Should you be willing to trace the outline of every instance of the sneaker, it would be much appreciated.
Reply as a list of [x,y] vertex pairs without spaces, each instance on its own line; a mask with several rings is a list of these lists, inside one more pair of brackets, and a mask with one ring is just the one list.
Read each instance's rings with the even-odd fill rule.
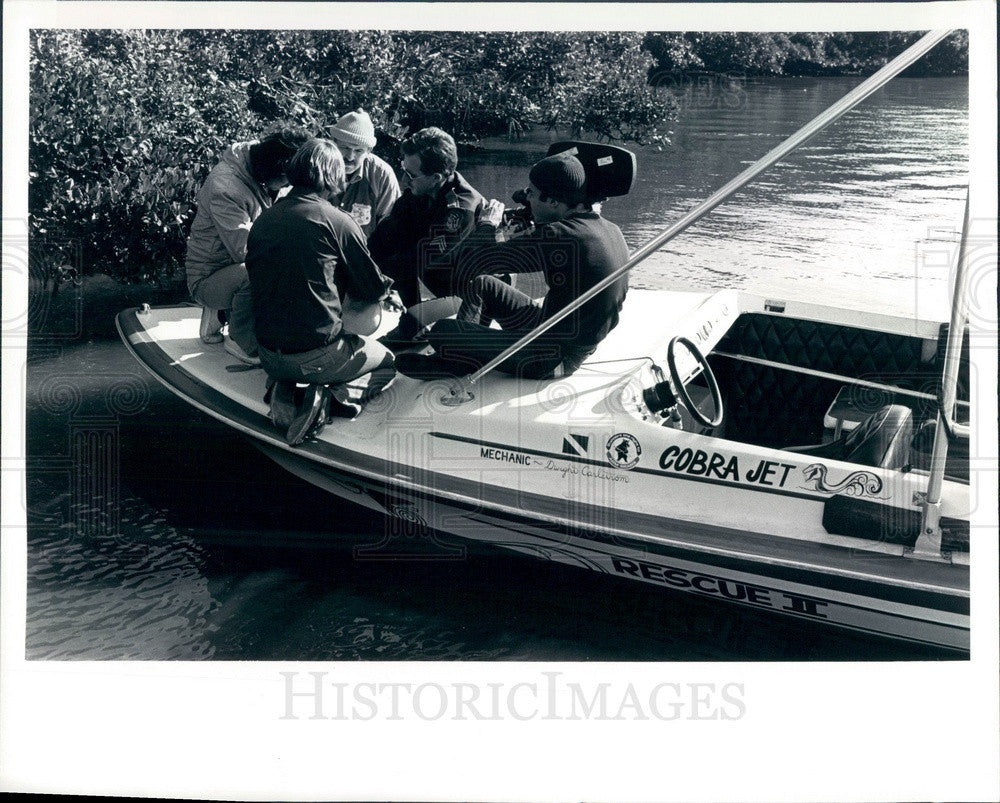
[[223,336],[221,331],[222,325],[219,319],[218,310],[212,309],[204,306],[201,313],[200,330],[200,337],[201,341],[207,344],[216,344],[223,341]]
[[260,366],[260,360],[258,356],[253,356],[249,355],[234,341],[229,337],[224,337],[224,348],[228,353],[242,362],[247,365],[256,366]]

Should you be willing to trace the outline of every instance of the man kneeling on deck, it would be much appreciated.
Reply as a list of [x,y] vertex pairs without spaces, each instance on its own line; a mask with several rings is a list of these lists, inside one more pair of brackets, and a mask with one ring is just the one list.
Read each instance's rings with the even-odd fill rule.
[[[550,318],[623,265],[629,259],[629,251],[619,227],[601,217],[589,195],[584,165],[576,156],[563,153],[544,158],[531,168],[525,196],[536,226],[531,233],[497,244],[495,234],[503,213],[502,202],[489,200],[480,216],[479,226],[466,242],[460,257],[459,275],[474,277],[461,291],[463,301],[456,319],[436,322],[426,337],[437,352],[432,356],[404,354],[397,357],[397,369],[418,379],[447,374],[466,375],[490,361],[541,323]],[[497,367],[499,371],[527,378],[547,378],[568,375],[577,369],[617,323],[627,290],[627,278],[623,276]],[[543,271],[549,290],[540,304],[493,274],[533,272]],[[495,319],[503,328],[498,330],[488,325]]]
[[309,384],[294,416],[274,415],[277,424],[288,425],[288,442],[295,445],[324,423],[328,414],[352,417],[360,411],[359,405],[386,386],[395,374],[392,353],[375,340],[343,330],[342,307],[346,294],[355,302],[377,303],[387,298],[392,281],[382,275],[369,253],[357,222],[330,202],[344,189],[345,171],[342,156],[333,141],[312,138],[298,150],[285,170],[292,187],[288,195],[262,214],[254,224],[248,238],[246,263],[252,292],[255,328],[261,363],[269,378],[273,410],[289,410],[294,383]]

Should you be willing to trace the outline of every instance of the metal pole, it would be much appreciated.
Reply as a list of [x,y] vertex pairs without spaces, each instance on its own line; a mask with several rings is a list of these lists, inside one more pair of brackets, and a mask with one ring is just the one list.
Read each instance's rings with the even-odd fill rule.
[[912,551],[921,556],[939,555],[941,550],[940,509],[944,475],[948,449],[948,437],[943,419],[947,417],[949,422],[954,418],[962,342],[966,318],[968,272],[966,243],[970,226],[969,198],[967,194],[956,267],[951,314],[942,373],[941,406],[937,416],[926,499],[923,504],[921,531]]
[[[951,30],[938,30],[929,33],[870,77],[832,106],[808,123],[689,212],[680,220],[636,251],[622,267],[599,282],[575,300],[466,378],[465,382],[470,386],[499,365],[612,284],[636,265],[710,212],[762,172],[841,117],[924,55],[949,34]],[[453,392],[453,398],[460,394]]]
[[[938,395],[876,382],[850,377],[839,374],[798,366],[793,366],[777,361],[720,351],[716,349],[712,351],[713,356],[727,358],[751,364],[789,370],[798,374],[847,383],[857,387],[882,391],[886,393],[931,401],[937,401]],[[969,407],[969,402],[956,399],[954,404]]]

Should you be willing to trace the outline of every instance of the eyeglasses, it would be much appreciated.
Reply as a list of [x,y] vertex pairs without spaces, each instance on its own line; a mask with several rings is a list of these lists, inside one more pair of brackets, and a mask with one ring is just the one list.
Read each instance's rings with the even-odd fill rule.
[[423,176],[411,172],[406,168],[402,161],[400,163],[402,170],[404,174],[411,182]]

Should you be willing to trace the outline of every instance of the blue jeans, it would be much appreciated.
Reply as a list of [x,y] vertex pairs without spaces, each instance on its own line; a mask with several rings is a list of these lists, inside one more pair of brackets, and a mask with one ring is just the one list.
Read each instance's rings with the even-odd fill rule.
[[[456,320],[441,320],[434,325],[426,337],[441,358],[452,363],[457,372],[470,373],[490,361],[538,325],[542,319],[542,308],[533,299],[495,276],[483,275],[471,282],[463,296],[463,302]],[[497,366],[499,371],[526,378],[550,378],[561,373],[563,358],[563,343],[543,335]],[[504,328],[497,330],[487,325],[494,319]]]

